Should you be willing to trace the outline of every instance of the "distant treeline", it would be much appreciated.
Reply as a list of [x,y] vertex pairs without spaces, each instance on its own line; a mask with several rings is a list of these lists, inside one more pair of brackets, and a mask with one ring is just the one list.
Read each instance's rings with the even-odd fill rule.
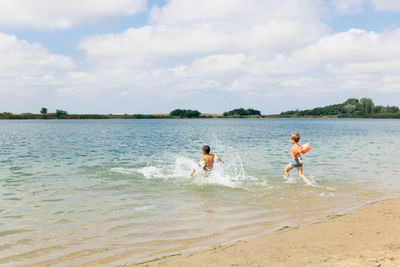
[[251,109],[252,108],[247,109],[247,110],[243,108],[238,108],[240,109],[236,109],[226,112],[223,113],[223,116],[228,117],[226,116],[230,116],[237,117],[235,116],[242,117],[250,117],[248,116],[257,117],[261,117],[261,113],[259,110]]
[[350,118],[400,118],[400,112],[399,107],[395,106],[387,106],[375,105],[372,99],[368,98],[363,98],[359,99],[355,98],[351,98],[341,104],[337,104],[325,106],[307,110],[296,110],[288,111],[280,113],[280,117],[327,117]]
[[15,113],[6,112],[0,113],[0,119],[154,119],[177,118],[232,118],[261,117],[261,112],[250,108],[246,110],[242,108],[236,109],[226,112],[222,114],[202,114],[199,110],[181,109],[176,109],[172,111],[168,114],[116,114],[118,115],[111,114],[69,114],[67,111],[59,109],[52,113],[49,113],[47,108],[43,107],[40,111],[40,114],[29,113],[13,114]]
[[176,109],[170,112],[170,116],[174,117],[189,118],[196,118],[200,117],[201,114],[202,113],[197,110],[180,109]]
[[307,110],[295,110],[283,112],[279,114],[267,115],[262,115],[259,110],[248,108],[249,109],[240,108],[225,112],[222,114],[202,114],[199,110],[181,109],[176,109],[167,114],[105,114],[69,114],[67,111],[59,109],[52,113],[48,113],[47,108],[42,108],[39,114],[28,113],[16,114],[8,112],[0,113],[0,119],[154,119],[177,118],[262,118],[260,117],[268,118],[313,117],[355,118],[400,118],[400,111],[398,106],[387,106],[375,105],[372,99],[368,98],[363,98],[359,99],[351,98],[341,104],[330,105]]
[[240,117],[238,118],[257,117],[261,117],[261,112],[258,110],[253,109],[249,108],[250,109],[238,108],[240,109],[235,109],[230,111],[224,112],[222,116],[217,114],[203,114],[197,110],[178,109],[174,110],[168,114],[172,117],[189,118],[200,118],[198,117],[207,118],[233,118]]
[[27,113],[15,114],[7,112],[0,113],[0,119],[145,119],[168,118],[173,118],[166,114],[149,115],[145,114],[131,114],[133,115],[125,114],[116,114],[118,115],[110,114],[70,114],[63,110],[57,110],[53,113],[47,113],[47,109],[42,109],[40,114]]
[[169,118],[173,117],[166,115],[159,114],[161,115],[143,114],[134,114],[130,115],[126,114],[116,114],[118,115],[110,114],[68,114],[61,117],[57,117],[55,113],[50,113],[45,116],[38,114],[29,113],[15,114],[7,112],[2,112],[4,113],[0,113],[0,119],[146,119]]

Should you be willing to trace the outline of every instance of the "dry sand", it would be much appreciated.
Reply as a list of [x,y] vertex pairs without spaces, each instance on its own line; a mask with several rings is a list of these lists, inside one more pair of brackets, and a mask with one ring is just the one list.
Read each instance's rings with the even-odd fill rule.
[[138,265],[141,266],[273,266],[381,266],[400,266],[400,199],[395,200],[387,200],[369,205],[340,216],[331,217],[326,221],[296,228],[281,230],[272,234],[245,241],[241,241],[231,246],[219,247],[210,250],[197,253],[171,257]]

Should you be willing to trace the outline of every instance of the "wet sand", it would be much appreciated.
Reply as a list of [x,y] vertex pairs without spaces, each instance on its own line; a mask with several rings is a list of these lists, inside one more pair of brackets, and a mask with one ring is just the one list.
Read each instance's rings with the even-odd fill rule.
[[342,215],[331,216],[326,221],[294,228],[281,229],[275,233],[245,241],[241,241],[229,246],[220,246],[210,250],[191,254],[178,255],[140,264],[139,266],[262,266],[378,266],[400,266],[400,199],[387,200],[371,204]]

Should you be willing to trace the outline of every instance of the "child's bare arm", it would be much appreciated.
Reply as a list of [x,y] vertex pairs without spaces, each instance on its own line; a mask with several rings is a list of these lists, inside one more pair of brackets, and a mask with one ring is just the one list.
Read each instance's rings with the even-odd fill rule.
[[216,161],[224,163],[224,162],[219,156],[215,155]]

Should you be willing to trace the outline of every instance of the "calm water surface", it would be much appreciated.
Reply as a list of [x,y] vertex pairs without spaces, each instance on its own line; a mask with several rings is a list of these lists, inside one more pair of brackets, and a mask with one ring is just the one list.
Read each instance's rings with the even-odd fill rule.
[[[286,225],[295,226],[321,219],[331,214],[353,208],[370,201],[399,195],[400,189],[399,174],[400,120],[302,119],[234,119],[166,120],[0,121],[0,266],[11,266],[36,264],[46,266],[104,265],[111,266],[142,261],[159,256],[208,248],[216,244],[222,244],[272,231]],[[301,143],[310,142],[313,148],[305,157],[304,172],[313,180],[313,186],[305,186],[294,172],[291,185],[283,183],[283,169],[290,159],[289,133],[296,130],[302,134]],[[217,164],[213,175],[206,179],[199,176],[192,180],[189,176],[191,169],[201,156],[202,144],[209,144],[214,152],[225,160],[225,164]]]

